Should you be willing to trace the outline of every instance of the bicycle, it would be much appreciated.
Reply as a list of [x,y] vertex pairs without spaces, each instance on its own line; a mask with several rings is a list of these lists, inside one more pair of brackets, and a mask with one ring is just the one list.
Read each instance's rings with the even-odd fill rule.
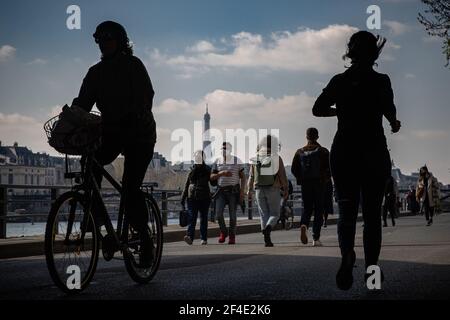
[[[152,252],[152,261],[150,267],[143,267],[140,262],[140,255],[141,241],[138,233],[129,223],[124,211],[124,205],[121,196],[118,215],[117,225],[115,229],[108,213],[104,217],[106,233],[102,232],[92,211],[93,197],[100,199],[101,205],[106,213],[106,207],[93,173],[94,168],[98,169],[106,180],[122,195],[122,187],[96,160],[94,156],[95,147],[91,147],[84,155],[84,159],[80,172],[71,172],[67,153],[65,157],[66,162],[64,178],[69,179],[74,179],[75,183],[71,190],[58,197],[52,205],[47,221],[45,233],[45,253],[47,266],[51,277],[58,288],[67,293],[75,293],[83,291],[90,283],[96,270],[101,244],[103,256],[106,261],[113,259],[115,253],[121,251],[127,272],[135,282],[143,284],[150,282],[154,277],[159,267],[161,259],[163,246],[163,232],[162,221],[159,208],[153,196],[153,192],[157,184],[142,184],[141,189],[145,200],[149,223],[147,227],[150,237]],[[56,117],[49,120],[44,127],[48,137],[53,133]]]

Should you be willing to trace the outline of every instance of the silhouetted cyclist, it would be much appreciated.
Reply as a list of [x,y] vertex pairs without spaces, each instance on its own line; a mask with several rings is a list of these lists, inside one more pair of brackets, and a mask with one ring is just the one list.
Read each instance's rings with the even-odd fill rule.
[[350,289],[353,282],[352,270],[356,259],[354,245],[358,207],[361,199],[364,222],[364,232],[363,237],[366,268],[371,265],[377,265],[381,247],[382,230],[381,221],[381,206],[386,182],[391,173],[391,162],[382,124],[383,115],[388,120],[394,133],[399,131],[401,125],[396,116],[396,108],[393,101],[393,93],[389,76],[373,71],[373,66],[378,58],[386,41],[366,31],[361,31],[352,35],[348,44],[348,49],[344,58],[351,59],[351,67],[343,73],[334,76],[317,100],[313,108],[313,115],[320,117],[338,116],[338,127],[331,150],[330,159],[332,174],[335,184],[339,206],[338,238],[342,256],[342,262],[336,277],[337,286],[344,290]]
[[[152,256],[150,235],[147,230],[148,218],[144,200],[140,188],[148,166],[152,159],[156,140],[156,126],[152,112],[152,107],[154,92],[151,81],[146,69],[141,60],[135,57],[126,32],[123,26],[115,22],[106,21],[98,25],[93,36],[102,54],[101,61],[90,68],[83,81],[78,97],[73,100],[73,104],[81,107],[89,112],[95,103],[101,113],[102,121],[102,145],[95,155],[98,162],[102,165],[109,164],[117,158],[121,152],[124,156],[124,170],[122,180],[124,194],[125,212],[133,228],[138,231],[141,237],[143,264],[143,268],[151,265]],[[96,201],[93,206],[93,211],[101,226],[102,216],[107,210]],[[100,173],[96,172],[96,179],[100,186],[102,178]]]

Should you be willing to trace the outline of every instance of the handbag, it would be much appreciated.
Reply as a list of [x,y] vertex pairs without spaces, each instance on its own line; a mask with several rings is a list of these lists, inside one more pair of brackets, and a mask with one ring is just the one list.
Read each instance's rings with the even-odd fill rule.
[[189,223],[189,214],[188,210],[181,210],[179,213],[179,223],[180,227],[186,227]]

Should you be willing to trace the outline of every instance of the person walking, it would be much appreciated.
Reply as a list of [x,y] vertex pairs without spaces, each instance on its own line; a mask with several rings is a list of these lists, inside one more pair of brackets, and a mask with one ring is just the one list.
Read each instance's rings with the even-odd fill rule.
[[[236,218],[237,206],[244,200],[245,177],[243,164],[239,158],[231,154],[232,147],[230,143],[224,142],[222,146],[222,157],[218,158],[213,164],[213,168],[211,176],[212,181],[217,181],[218,189],[215,198],[215,213],[219,224],[220,230],[219,243],[224,243],[229,235],[228,245],[234,245],[236,241],[236,234],[237,216]],[[224,217],[224,210],[226,205],[228,205],[229,213],[229,229],[227,229]]]
[[408,209],[413,215],[417,214],[420,210],[420,206],[416,198],[416,187],[415,185],[411,185],[407,194],[407,201]]
[[[400,130],[401,124],[397,118],[389,76],[376,72],[373,68],[387,40],[366,31],[359,31],[351,36],[344,59],[351,59],[351,66],[344,72],[333,77],[316,101],[313,107],[313,115],[319,117],[338,117],[338,127],[332,146],[330,156],[331,171],[336,190],[339,208],[338,237],[342,257],[340,266],[336,276],[336,283],[339,289],[346,290],[351,289],[353,282],[353,269],[356,259],[354,248],[358,208],[361,200],[364,223],[363,239],[366,269],[370,266],[378,264],[382,238],[381,209],[386,182],[391,173],[391,162],[382,121],[384,116],[388,121],[394,134]],[[366,272],[365,279],[369,276]]]
[[318,143],[319,134],[317,128],[309,128],[306,133],[307,145],[297,151],[292,162],[291,172],[296,178],[298,185],[301,185],[302,195],[304,209],[302,213],[300,225],[300,239],[303,244],[307,244],[308,240],[307,231],[309,227],[312,214],[314,211],[313,232],[313,246],[323,246],[320,240],[321,226],[322,228],[324,210],[325,190],[326,185],[331,178],[329,163],[329,151]]
[[439,185],[437,180],[428,169],[427,166],[423,166],[420,170],[419,177],[416,190],[416,196],[417,202],[421,203],[427,222],[427,226],[431,226],[433,223],[433,219],[435,212],[435,208],[439,205],[440,197],[440,190]]
[[280,190],[283,190],[283,200],[287,200],[289,192],[289,186],[282,158],[279,155],[279,146],[278,139],[273,136],[269,135],[262,139],[257,148],[257,154],[255,158],[251,159],[251,165],[249,173],[248,186],[248,195],[251,202],[253,189],[256,191],[256,200],[261,223],[261,230],[263,234],[266,248],[274,246],[271,240],[271,232],[277,223],[280,216],[280,203],[281,199]]
[[208,216],[211,200],[211,196],[209,183],[211,175],[211,168],[205,164],[205,156],[204,152],[200,150],[194,154],[194,165],[187,178],[182,195],[181,203],[184,211],[187,198],[189,217],[189,224],[186,235],[184,239],[187,244],[192,245],[195,237],[195,229],[197,221],[198,213],[200,213],[200,226],[201,244],[206,246],[208,235]]
[[384,195],[383,214],[383,227],[388,227],[387,220],[388,212],[392,222],[392,226],[396,226],[395,219],[397,214],[398,202],[398,187],[397,183],[391,175],[388,179]]

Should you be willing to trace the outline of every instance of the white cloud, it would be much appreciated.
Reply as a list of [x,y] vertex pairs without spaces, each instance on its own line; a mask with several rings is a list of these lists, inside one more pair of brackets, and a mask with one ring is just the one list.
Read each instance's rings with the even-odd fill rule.
[[401,46],[392,41],[388,41],[385,46],[380,58],[381,61],[394,61],[395,59],[394,52],[402,48],[401,47]]
[[[207,94],[197,102],[191,103],[185,100],[167,99],[163,101],[153,109],[156,115],[171,115],[175,114],[200,119],[204,111],[206,103],[210,105],[210,110],[213,110],[215,120],[220,119],[220,124],[236,124],[239,119],[252,125],[258,121],[274,122],[281,123],[298,121],[297,116],[310,115],[315,99],[304,92],[302,92],[297,95],[288,95],[278,98],[267,97],[262,94],[240,92],[220,90],[216,90]],[[274,115],[276,115],[276,121],[274,121]]]
[[2,141],[2,145],[11,145],[15,142],[22,146],[27,146],[33,150],[34,152],[43,151],[55,153],[51,149],[47,143],[47,139],[41,122],[32,117],[26,116],[19,114],[6,114],[0,113],[0,136]]
[[194,52],[176,56],[163,55],[158,50],[152,51],[151,58],[158,62],[167,64],[173,67],[182,69],[187,67],[191,68],[190,75],[199,68],[211,68],[215,67],[224,68],[260,68],[265,70],[299,71],[310,71],[324,74],[337,71],[342,68],[343,62],[341,58],[345,50],[346,43],[351,35],[359,29],[346,25],[331,25],[319,30],[304,28],[291,32],[287,31],[274,33],[267,39],[260,35],[247,32],[241,32],[232,36],[230,41],[221,41],[224,45],[228,44],[228,48],[220,49],[221,52]]
[[29,63],[26,64],[28,65],[45,65],[49,62],[47,60],[39,58],[38,58],[34,59],[35,60],[29,62]]
[[9,45],[4,45],[0,47],[0,62],[4,62],[8,60],[9,60],[15,56],[16,48],[13,47]]
[[411,73],[407,73],[406,75],[405,73],[405,78],[408,79],[412,79],[416,78],[416,75]]
[[387,26],[389,30],[390,33],[394,36],[399,36],[404,34],[409,31],[410,31],[411,27],[406,24],[396,21],[389,20],[385,20],[383,23],[383,25]]
[[[170,158],[172,148],[178,143],[170,141],[170,137],[167,133],[167,128],[171,132],[178,129],[185,129],[194,135],[194,121],[201,121],[205,112],[206,103],[208,103],[211,116],[211,127],[225,134],[227,129],[242,130],[246,131],[253,129],[257,132],[261,129],[279,129],[284,153],[298,149],[299,145],[304,143],[304,133],[309,126],[316,125],[324,132],[331,122],[324,121],[314,124],[312,109],[315,99],[304,92],[292,95],[287,95],[279,97],[268,97],[263,94],[246,92],[219,90],[214,90],[196,101],[190,102],[184,100],[166,99],[154,108],[155,116],[158,126],[165,128],[164,135],[158,137],[157,149]],[[240,154],[241,159],[246,159],[254,153],[253,149],[245,154]],[[287,157],[289,163],[292,152]]]
[[203,40],[196,43],[196,44],[192,46],[187,48],[187,52],[199,53],[212,52],[217,51],[217,49],[212,43],[208,41]]
[[422,140],[431,140],[442,139],[446,139],[450,138],[450,132],[445,130],[414,130],[410,133],[416,138],[418,138]]

